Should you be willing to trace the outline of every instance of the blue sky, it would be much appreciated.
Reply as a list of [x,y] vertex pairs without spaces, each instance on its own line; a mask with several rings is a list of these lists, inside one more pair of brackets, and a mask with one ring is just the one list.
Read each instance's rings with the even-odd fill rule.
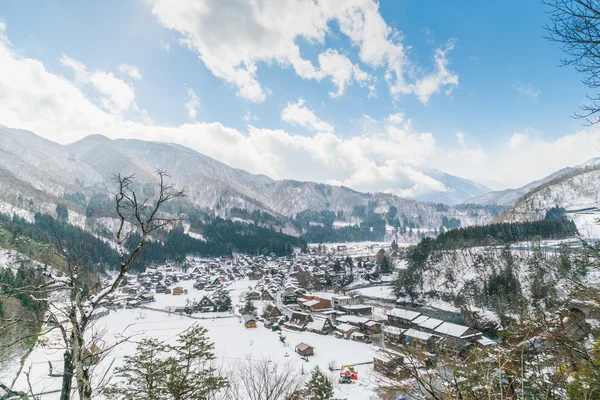
[[[45,112],[17,105],[0,104],[0,124],[28,129],[64,144],[92,133],[181,143],[236,167],[281,178],[309,179],[347,185],[362,190],[384,190],[407,196],[444,188],[421,172],[431,167],[500,188],[522,185],[568,165],[580,163],[597,154],[596,133],[570,116],[584,98],[586,89],[573,69],[557,67],[562,55],[557,45],[542,38],[547,15],[539,1],[501,1],[423,2],[392,0],[351,0],[334,7],[302,0],[268,1],[233,0],[229,2],[210,1],[36,1],[0,2],[0,17],[4,24],[4,56],[12,60],[14,70],[0,68],[0,76],[19,75],[20,85],[0,81],[0,96],[6,100],[32,98],[32,103],[45,104],[34,88],[45,79],[49,90],[63,92],[52,85],[63,87],[71,95],[53,99]],[[337,64],[329,69],[319,63],[324,54],[344,59],[347,76]],[[138,79],[119,70],[123,63],[138,69]],[[41,63],[43,72],[16,67],[35,61]],[[74,113],[89,114],[89,123],[68,120]],[[436,65],[435,54],[445,64],[442,72]],[[197,99],[190,114],[190,90]],[[84,108],[74,100],[80,96],[86,99]],[[288,50],[296,44],[299,58]],[[333,82],[345,78],[343,88]],[[361,25],[362,19],[375,22]]]

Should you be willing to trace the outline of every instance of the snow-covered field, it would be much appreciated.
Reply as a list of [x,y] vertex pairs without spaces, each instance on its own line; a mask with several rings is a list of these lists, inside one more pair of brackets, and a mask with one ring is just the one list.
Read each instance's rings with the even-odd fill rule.
[[[135,352],[136,341],[143,337],[155,337],[167,342],[174,341],[177,335],[196,323],[208,329],[208,335],[214,343],[217,362],[226,368],[235,368],[236,364],[248,360],[269,360],[280,363],[291,362],[299,372],[303,368],[309,378],[308,371],[317,365],[328,373],[328,363],[334,359],[338,367],[343,364],[350,364],[373,361],[374,346],[365,344],[306,332],[282,331],[287,340],[285,346],[279,339],[278,333],[264,328],[260,322],[256,329],[246,329],[238,316],[227,313],[205,313],[193,315],[207,319],[197,319],[162,311],[171,307],[185,305],[186,301],[201,297],[201,292],[191,289],[187,295],[177,296],[157,293],[156,302],[149,305],[157,310],[139,309],[121,309],[98,320],[93,328],[94,332],[103,332],[104,349],[111,346],[125,336],[131,336],[130,340],[116,346],[95,368],[94,375],[97,380],[111,369],[121,364],[124,356]],[[36,393],[49,393],[39,398],[46,399],[57,399],[60,379],[49,377],[49,360],[52,364],[55,372],[61,370],[63,350],[59,332],[55,331],[43,337],[24,365],[23,371],[30,371],[31,383]],[[376,393],[381,377],[373,372],[372,365],[357,366],[359,373],[358,384],[348,385],[337,384],[337,372],[330,373],[335,383],[335,397],[362,400],[378,398]],[[237,303],[252,282],[243,280],[235,282],[229,287],[233,304]],[[315,346],[315,355],[305,362],[293,350],[300,341]],[[26,374],[21,373],[14,388],[26,390],[28,386]]]

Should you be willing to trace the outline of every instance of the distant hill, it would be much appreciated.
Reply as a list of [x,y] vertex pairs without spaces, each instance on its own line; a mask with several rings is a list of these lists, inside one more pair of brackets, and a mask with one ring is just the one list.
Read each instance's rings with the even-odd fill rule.
[[[151,185],[156,183],[155,169],[167,170],[175,185],[186,188],[188,204],[198,208],[210,210],[220,217],[229,218],[233,209],[265,212],[286,221],[284,230],[291,232],[296,228],[288,220],[300,212],[308,211],[332,213],[341,224],[359,223],[362,218],[355,215],[357,209],[368,207],[378,213],[385,214],[394,206],[398,218],[407,220],[417,229],[432,230],[440,228],[443,217],[460,219],[462,226],[487,223],[496,216],[497,209],[479,206],[455,206],[405,199],[386,193],[362,193],[345,187],[290,180],[275,180],[263,175],[257,175],[233,168],[188,148],[175,144],[123,139],[112,140],[101,135],[92,135],[70,145],[60,145],[29,132],[0,126],[0,211],[35,211],[52,212],[57,202],[66,202],[70,208],[81,207],[78,211],[82,215],[91,197],[100,193],[108,197],[114,185],[113,177],[118,173],[134,174],[142,190],[151,190]],[[456,201],[463,197],[489,190],[481,185],[437,171],[428,172],[455,189],[444,196],[448,202]]]

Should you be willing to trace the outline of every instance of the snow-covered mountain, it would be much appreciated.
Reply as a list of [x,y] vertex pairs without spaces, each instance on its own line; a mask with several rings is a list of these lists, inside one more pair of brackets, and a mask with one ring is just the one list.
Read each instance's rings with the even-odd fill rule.
[[443,183],[447,190],[443,192],[433,192],[423,195],[415,197],[416,200],[447,204],[458,204],[463,203],[465,199],[469,199],[489,193],[491,189],[485,186],[470,180],[450,175],[435,169],[421,169],[422,172],[438,181]]
[[513,189],[508,189],[500,191],[492,191],[482,195],[477,196],[465,202],[469,204],[490,205],[494,204],[504,206],[511,207],[515,205],[519,199],[535,189],[549,182],[578,170],[582,170],[600,165],[600,157],[598,158],[594,158],[584,163],[574,167],[567,167],[553,173],[542,179],[531,182],[519,188]]
[[566,209],[569,217],[573,219],[582,235],[596,238],[600,237],[600,227],[596,221],[600,216],[600,164],[598,159],[593,159],[568,173],[541,184],[518,200],[513,209],[506,211],[502,218],[504,221],[536,220],[544,218],[546,211],[553,207],[561,207]]
[[[250,210],[260,209],[279,216],[292,216],[304,210],[316,211],[329,210],[350,215],[355,207],[375,204],[377,212],[385,213],[392,206],[396,207],[399,217],[403,214],[419,223],[422,228],[439,228],[443,216],[460,218],[464,226],[489,222],[494,216],[488,207],[448,206],[404,199],[391,194],[377,193],[361,193],[345,187],[289,180],[275,180],[263,175],[257,175],[233,168],[190,149],[176,144],[120,139],[112,140],[100,135],[92,135],[70,145],[61,145],[42,138],[33,133],[0,126],[0,201],[18,207],[25,207],[23,199],[29,198],[51,204],[61,201],[64,195],[84,191],[102,191],[108,194],[114,186],[113,178],[118,173],[135,174],[137,183],[156,183],[156,168],[167,171],[177,187],[186,187],[187,201],[201,208],[207,208],[222,213],[234,207]],[[454,190],[447,198],[454,203],[461,197],[483,192],[488,188],[435,170],[430,172]]]

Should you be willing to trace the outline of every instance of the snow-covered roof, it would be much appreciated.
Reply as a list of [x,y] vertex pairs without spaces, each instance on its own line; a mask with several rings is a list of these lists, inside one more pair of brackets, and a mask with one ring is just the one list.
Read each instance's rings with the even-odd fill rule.
[[356,310],[368,308],[370,308],[372,307],[367,305],[361,304],[354,304],[356,305],[341,306],[345,309]]
[[311,330],[322,331],[324,328],[327,321],[325,318],[315,318],[314,321],[313,321],[308,324],[307,323],[306,329]]
[[342,295],[336,295],[338,296],[333,296],[332,298],[339,301],[342,300],[351,300],[352,298],[353,297]]
[[334,293],[326,292],[317,292],[313,293],[307,294],[314,297],[318,297],[322,299],[331,300],[335,295]]
[[416,323],[421,327],[427,329],[434,329],[441,325],[444,321],[442,320],[437,319],[433,318],[428,318],[428,319],[421,323]]
[[410,321],[414,320],[416,318],[421,315],[421,313],[414,311],[407,310],[400,308],[395,308],[389,311],[388,310],[388,315],[392,315],[392,316]]
[[347,332],[351,330],[355,330],[358,329],[354,326],[349,324],[341,324],[337,326],[336,329],[342,332]]
[[356,316],[349,315],[345,315],[337,318],[336,319],[338,322],[347,323],[363,324],[369,321],[369,318]]
[[427,340],[429,339],[434,335],[424,332],[413,329],[409,329],[404,332],[405,337],[414,338],[426,341]]
[[[421,315],[410,322],[414,323],[412,324],[418,325],[422,324],[424,322],[429,319],[429,317],[425,315]],[[441,320],[440,323],[442,322]]]
[[454,337],[459,338],[463,337],[470,328],[466,326],[456,324],[448,322],[444,322],[433,330],[438,333]]
[[393,326],[384,326],[382,329],[383,332],[392,335],[400,335],[406,330],[401,328]]
[[496,342],[486,337],[482,336],[481,338],[477,340],[478,343],[483,346],[492,346],[496,345]]
[[311,307],[319,303],[321,301],[317,300],[310,300],[302,303],[304,304],[304,305],[308,307]]

